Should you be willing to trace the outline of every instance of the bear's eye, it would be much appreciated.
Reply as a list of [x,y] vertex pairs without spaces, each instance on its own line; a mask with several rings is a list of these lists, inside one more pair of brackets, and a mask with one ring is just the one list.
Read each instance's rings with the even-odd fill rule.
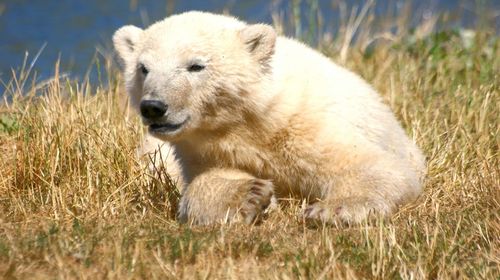
[[140,64],[139,67],[140,72],[145,76],[146,75],[150,72],[149,71],[143,64]]
[[187,70],[190,72],[198,72],[204,69],[205,67],[205,66],[200,64],[194,63],[194,64],[189,65]]

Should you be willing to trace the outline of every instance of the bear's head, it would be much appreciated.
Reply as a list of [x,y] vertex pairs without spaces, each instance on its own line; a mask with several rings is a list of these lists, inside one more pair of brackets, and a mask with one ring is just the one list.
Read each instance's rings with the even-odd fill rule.
[[126,88],[133,106],[139,110],[144,124],[148,126],[151,134],[163,140],[175,141],[187,137],[191,134],[209,133],[223,130],[252,119],[256,115],[265,113],[265,88],[271,72],[270,65],[276,41],[276,33],[272,27],[264,24],[248,25],[231,17],[201,12],[189,12],[170,17],[151,26],[144,30],[134,26],[125,26],[116,31],[113,37],[114,46],[123,64],[123,70]]

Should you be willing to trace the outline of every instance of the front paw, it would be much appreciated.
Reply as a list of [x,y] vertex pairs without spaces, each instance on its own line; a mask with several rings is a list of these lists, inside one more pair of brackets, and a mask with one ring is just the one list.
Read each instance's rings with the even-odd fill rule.
[[274,196],[274,186],[271,181],[267,180],[257,179],[252,179],[247,182],[248,186],[247,193],[244,195],[242,204],[241,205],[239,211],[243,218],[243,221],[247,224],[253,223],[261,218],[264,213],[271,205],[276,204],[276,200]]

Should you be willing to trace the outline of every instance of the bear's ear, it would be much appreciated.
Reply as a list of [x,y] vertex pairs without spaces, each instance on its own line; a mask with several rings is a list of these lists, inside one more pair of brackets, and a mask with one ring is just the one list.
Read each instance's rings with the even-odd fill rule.
[[120,58],[124,61],[128,61],[131,56],[134,52],[136,47],[137,42],[143,30],[135,26],[129,25],[120,28],[114,33],[113,37],[113,41],[114,47],[118,54]]
[[250,53],[260,62],[266,65],[273,54],[276,40],[276,33],[273,27],[263,24],[254,24],[246,27],[239,31],[239,35],[245,45]]

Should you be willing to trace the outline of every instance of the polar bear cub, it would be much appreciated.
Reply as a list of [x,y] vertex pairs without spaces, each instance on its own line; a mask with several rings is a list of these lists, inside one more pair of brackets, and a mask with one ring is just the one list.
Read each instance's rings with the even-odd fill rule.
[[425,174],[425,160],[420,150],[407,136],[392,113],[372,87],[355,74],[335,64],[328,58],[297,41],[277,35],[273,27],[263,24],[248,24],[232,17],[202,12],[188,12],[171,16],[144,29],[126,25],[115,32],[113,39],[115,48],[124,65],[124,80],[132,103],[140,112],[143,121],[152,136],[169,143],[175,150],[175,156],[181,167],[184,185],[178,213],[180,221],[195,224],[209,224],[228,220],[254,222],[269,205],[273,196],[281,198],[290,196],[306,200],[308,205],[304,212],[305,219],[327,223],[359,223],[374,213],[385,216],[390,214],[399,206],[416,198],[422,190],[422,181]]

